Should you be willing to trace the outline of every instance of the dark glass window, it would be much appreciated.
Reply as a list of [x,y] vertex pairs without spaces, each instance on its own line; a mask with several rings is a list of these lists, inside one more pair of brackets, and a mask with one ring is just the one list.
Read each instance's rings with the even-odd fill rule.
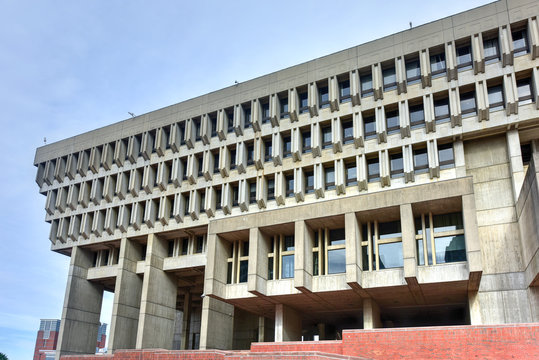
[[345,229],[332,229],[334,230],[329,230],[329,244],[330,246],[335,245],[344,245],[345,243]]
[[326,190],[331,190],[335,189],[335,171],[334,167],[325,167],[324,170],[325,186]]
[[241,260],[239,266],[239,283],[242,283],[247,282],[248,274],[248,260]]
[[428,155],[426,147],[421,149],[418,149],[413,151],[414,164],[414,170],[415,174],[418,174],[428,172]]
[[446,97],[447,98],[438,99],[434,100],[434,109],[435,119],[436,123],[443,123],[449,121],[450,117],[449,103],[449,99]]
[[281,119],[290,117],[289,116],[289,111],[288,98],[286,97],[279,99],[280,103],[280,112],[281,110],[280,117]]
[[234,119],[233,112],[228,112],[226,113],[228,121],[227,127],[228,125],[227,131],[228,129],[228,133],[230,133],[234,131]]
[[531,144],[524,144],[522,145],[521,146],[521,154],[523,165],[529,165],[529,164],[531,160],[532,154]]
[[266,162],[271,161],[272,157],[272,141],[269,139],[264,141],[264,161]]
[[464,93],[460,93],[461,112],[463,115],[466,114],[476,114],[476,108],[475,91],[471,91]]
[[531,78],[526,78],[518,80],[517,81],[517,90],[519,98],[519,105],[527,104],[533,102],[533,99],[531,83]]
[[314,193],[314,175],[313,171],[309,171],[304,173],[305,179],[305,191],[307,194],[312,193]]
[[332,146],[332,139],[331,126],[327,126],[322,128],[322,148],[324,149],[331,148]]
[[211,127],[211,137],[213,137],[217,135],[217,118],[215,117],[210,117]]
[[197,236],[195,239],[195,253],[202,253],[203,251],[203,243],[204,237],[202,236]]
[[357,185],[358,184],[357,177],[357,167],[355,163],[348,163],[350,164],[346,164],[346,185],[349,186]]
[[384,239],[397,238],[402,236],[401,231],[401,226],[400,221],[390,221],[392,222],[379,223],[379,237],[380,239]]
[[472,54],[471,47],[468,43],[468,45],[461,46],[456,48],[457,67],[459,71],[463,70],[467,70],[472,68]]
[[364,133],[365,139],[369,139],[377,137],[376,136],[376,121],[374,115],[370,116],[364,117]]
[[189,215],[190,202],[190,198],[189,193],[186,193],[182,196],[184,196],[185,202],[184,215],[187,216]]
[[387,243],[378,245],[379,261],[379,270],[385,269],[403,267],[402,242],[395,242],[391,243]]
[[498,86],[494,86],[488,87],[488,92],[489,110],[491,111],[495,111],[500,110],[504,108],[504,102],[503,87],[500,85],[496,85]]
[[199,192],[200,196],[200,211],[201,213],[205,213],[205,191],[202,190]]
[[440,169],[444,169],[454,167],[454,160],[453,145],[454,144],[450,143],[449,144],[441,145],[438,146],[438,156]]
[[318,87],[319,97],[319,107],[322,108],[320,109],[329,107],[330,102],[329,99],[329,95],[328,86]]
[[287,197],[291,197],[294,196],[294,176],[292,175],[288,175],[286,176],[285,177],[286,191],[286,195]]
[[236,168],[236,149],[231,149],[230,152],[230,168],[231,170]]
[[497,37],[483,40],[484,56],[486,64],[494,62],[499,61],[500,56],[498,38]]
[[218,173],[219,171],[219,155],[220,154],[216,153],[212,155],[214,156],[214,157],[213,172],[214,173]]
[[249,241],[246,241],[242,242],[241,252],[241,256],[249,256]]
[[275,199],[275,183],[273,178],[267,180],[267,201]]
[[306,91],[298,94],[300,108],[299,106],[299,113],[301,114],[306,113],[309,111],[308,104],[308,94]]
[[292,236],[285,236],[284,239],[284,251],[294,251],[295,249],[294,238],[293,234]]
[[292,254],[288,255],[283,255],[282,258],[282,271],[281,278],[284,279],[289,278],[293,278],[294,276],[294,256],[295,255]]
[[222,191],[223,190],[220,189],[216,190],[216,197],[215,195],[216,203],[216,210],[221,209],[222,207],[221,201],[222,195]]
[[262,114],[262,123],[264,124],[269,122],[270,118],[270,112],[269,103],[263,103],[261,104]]
[[442,232],[458,230],[463,230],[463,225],[462,214],[459,212],[455,213],[440,215],[433,215],[433,227],[435,232]]
[[252,143],[247,145],[247,164],[248,166],[254,164],[254,143],[253,145]]
[[373,95],[374,93],[373,89],[372,74],[363,74],[365,75],[361,75],[360,79],[361,87],[361,96],[363,97],[367,97]]
[[249,183],[249,203],[251,204],[256,203],[256,182],[254,181]]
[[425,120],[423,104],[420,104],[416,105],[410,105],[409,107],[410,123],[411,129],[413,129],[426,126],[425,125]]
[[328,274],[344,273],[346,271],[345,254],[345,249],[340,249],[328,250]]
[[302,132],[302,139],[303,143],[302,145],[303,153],[309,153],[312,151],[311,142],[311,133],[309,130],[305,130],[307,131]]
[[466,255],[465,242],[464,235],[457,235],[455,236],[435,237],[436,260],[437,264],[453,262],[466,261]]
[[349,102],[351,101],[350,84],[349,80],[344,80],[339,82],[339,88],[340,102],[342,103]]
[[227,284],[231,284],[232,282],[232,262],[228,262],[227,265]]
[[353,143],[354,139],[353,132],[353,123],[350,119],[349,121],[343,121],[341,125],[342,125],[343,135],[343,143],[346,144]]
[[407,60],[405,64],[406,68],[406,72],[407,82],[410,84],[415,83],[420,81],[421,77],[420,63],[418,58],[413,59]]
[[395,178],[404,176],[403,159],[402,153],[397,153],[395,154],[391,154],[390,157],[390,170],[391,178]]
[[367,160],[368,180],[368,182],[376,182],[380,180],[380,171],[379,162],[378,158],[372,158]]
[[238,206],[239,202],[239,190],[237,185],[232,185],[232,205],[233,207]]
[[249,107],[245,107],[243,108],[244,114],[244,126],[246,129],[250,127],[252,123],[252,119],[251,108]]
[[383,82],[384,91],[389,91],[397,88],[397,82],[395,68],[393,66],[382,70]]
[[181,245],[181,255],[187,255],[188,251],[189,243],[189,239],[187,238],[182,238]]
[[[273,270],[274,264],[274,259],[273,257],[269,257],[268,260],[268,280],[273,280],[274,278]],[[273,250],[273,247],[272,248]]]
[[387,132],[388,134],[392,134],[400,132],[400,125],[399,114],[398,110],[392,110],[394,111],[390,111],[386,112],[386,122]]
[[[168,241],[168,251],[167,253],[168,257],[172,257],[173,256],[174,248],[174,240],[170,240],[172,241]],[[95,262],[96,260],[94,260],[94,265],[95,267]],[[96,255],[95,253],[94,255]],[[93,258],[95,259],[95,257]]]
[[522,55],[528,53],[529,49],[528,43],[527,30],[526,28],[512,32],[513,44],[514,56],[517,56]]
[[433,77],[445,74],[446,70],[445,54],[446,53],[443,52],[436,54],[430,56],[431,70],[431,74]]
[[292,156],[291,142],[291,138],[290,136],[287,136],[283,137],[283,158],[287,158]]
[[201,138],[201,132],[200,119],[193,119],[193,124],[195,128],[195,141],[199,141]]

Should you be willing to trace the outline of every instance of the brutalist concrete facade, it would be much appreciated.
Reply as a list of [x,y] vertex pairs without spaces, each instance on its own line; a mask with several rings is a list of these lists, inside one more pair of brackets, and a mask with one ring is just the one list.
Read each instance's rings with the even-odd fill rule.
[[539,140],[539,3],[529,0],[502,0],[471,10],[68,139],[39,148],[36,153],[37,182],[46,199],[46,221],[51,223],[51,250],[72,256],[58,344],[59,354],[93,353],[98,326],[103,290],[115,292],[109,349],[235,349],[248,348],[252,341],[339,339],[343,329],[413,326],[522,323],[539,322],[539,187],[538,182]]

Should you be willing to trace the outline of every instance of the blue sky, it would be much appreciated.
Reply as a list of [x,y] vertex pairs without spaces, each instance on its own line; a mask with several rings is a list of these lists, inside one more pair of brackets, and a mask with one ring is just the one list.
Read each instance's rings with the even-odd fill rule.
[[[140,1],[96,0],[92,1],[16,0],[0,0],[0,118],[1,126],[0,145],[4,152],[0,160],[0,289],[0,352],[6,353],[10,360],[23,360],[32,358],[40,318],[61,318],[69,258],[49,251],[49,226],[45,222],[44,197],[38,194],[33,163],[35,148],[42,145],[44,136],[49,143],[125,119],[133,112],[138,115],[240,82],[409,28],[409,20],[415,26],[490,2],[482,0],[426,1],[265,1]],[[112,295],[108,294],[104,302],[102,321],[109,323]]]

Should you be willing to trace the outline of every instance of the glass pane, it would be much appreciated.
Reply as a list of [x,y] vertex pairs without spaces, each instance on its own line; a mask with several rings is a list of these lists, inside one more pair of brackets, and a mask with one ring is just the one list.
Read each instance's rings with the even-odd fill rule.
[[353,138],[353,126],[352,122],[347,122],[342,124],[343,130],[343,135],[344,139],[351,138]]
[[[425,238],[427,242],[427,251],[428,265],[432,265],[433,263],[433,259],[431,241],[431,233],[430,226],[426,226],[426,230],[425,228],[426,235]],[[426,221],[427,223],[427,218]]]
[[273,257],[269,257],[268,260],[268,280],[273,280],[274,276],[273,271],[274,258]]
[[517,82],[517,87],[519,99],[526,98],[532,96],[531,87],[531,83],[530,79],[523,79],[518,81]]
[[333,167],[327,167],[329,168],[325,168],[325,181],[326,185],[331,184],[335,185],[335,172]]
[[240,262],[240,266],[239,283],[247,282],[248,272],[248,260],[243,260],[241,261]]
[[318,276],[319,274],[319,265],[318,252],[313,252],[313,274],[314,276]]
[[371,135],[375,136],[376,130],[376,122],[374,117],[368,117],[364,119],[364,128],[365,136],[368,137]]
[[410,117],[411,124],[420,122],[424,122],[424,116],[423,105],[418,105],[414,106],[409,106]]
[[428,167],[428,159],[427,150],[425,149],[422,149],[414,151],[414,165],[416,169],[420,168],[424,168],[426,170]]
[[283,245],[284,251],[291,251],[295,250],[295,247],[294,236],[285,236],[284,239],[284,247]]
[[303,148],[306,149],[306,148],[310,149],[311,147],[311,136],[310,132],[304,132],[303,134],[302,132],[303,142]]
[[325,143],[331,143],[332,140],[331,135],[331,127],[326,127],[322,129],[322,135],[324,144]]
[[401,226],[400,221],[391,221],[393,222],[380,223],[379,226],[379,238],[382,239],[401,237]]
[[329,98],[328,87],[322,87],[320,88],[319,89],[320,103],[327,102],[329,101]]
[[469,92],[471,93],[461,94],[461,109],[462,113],[469,112],[475,112],[476,106],[475,100],[475,96],[474,92]]
[[407,79],[420,77],[420,67],[419,60],[412,60],[414,61],[410,61],[406,62],[406,73]]
[[367,161],[368,168],[368,172],[369,180],[375,181],[379,180],[379,164],[378,159],[371,159]]
[[438,118],[442,118],[449,117],[449,102],[448,98],[444,98],[446,99],[442,99],[434,101],[435,113],[435,117]]
[[379,269],[386,269],[390,268],[403,267],[402,242],[395,242],[397,243],[381,244],[378,246],[379,252]]
[[372,90],[373,86],[372,81],[372,75],[368,74],[370,75],[365,75],[361,76],[361,90],[363,91],[367,91]]
[[384,69],[383,72],[383,80],[384,86],[391,85],[395,83],[396,83],[396,76],[395,69],[394,67],[392,68]]
[[227,284],[231,284],[232,282],[232,262],[228,262],[227,267]]
[[300,95],[299,93],[300,102],[300,106],[301,108],[308,107],[308,93],[301,93]]
[[417,241],[417,252],[418,264],[420,265],[424,265],[424,256],[423,241],[424,240],[420,239],[418,240]]
[[422,233],[422,222],[421,217],[416,217],[414,220],[415,223],[416,235],[421,235]]
[[498,58],[498,40],[499,39],[496,38],[492,39],[486,40],[483,42],[484,50],[484,54],[485,58]]
[[329,245],[336,245],[345,244],[345,229],[335,229],[329,231]]
[[368,271],[369,269],[369,263],[368,250],[368,246],[363,246],[362,249],[362,270],[364,271]]
[[463,225],[462,214],[459,212],[455,213],[440,215],[433,215],[433,225],[435,233],[437,232],[441,232],[459,230],[463,229]]
[[464,235],[455,236],[443,237],[435,238],[436,260],[437,264],[452,262],[465,261],[466,257],[465,242]]
[[448,168],[453,166],[454,162],[454,157],[452,145],[451,143],[449,146],[445,145],[446,146],[440,146],[439,149],[438,154],[440,166],[440,169],[443,169]]
[[313,188],[314,190],[314,177],[313,172],[309,172],[305,173],[306,184],[306,188]]
[[525,53],[527,53],[527,36],[526,29],[522,29],[524,30],[517,31],[512,33],[513,41],[513,47],[515,51],[515,56]]
[[339,83],[340,91],[340,96],[341,98],[350,96],[350,85],[349,80],[345,80]]
[[391,176],[393,177],[402,176],[404,175],[403,170],[403,159],[402,154],[394,154],[390,156],[390,160]]
[[249,256],[249,241],[244,241],[243,243],[241,256]]
[[439,72],[445,70],[446,67],[445,62],[445,53],[441,53],[439,54],[433,55],[430,57],[431,65],[431,72]]
[[328,274],[344,273],[346,271],[345,262],[345,249],[337,249],[328,251]]
[[293,278],[294,276],[294,255],[285,255],[287,256],[282,256],[282,273],[281,278],[284,279],[289,278]]
[[469,46],[464,46],[456,49],[457,55],[457,64],[460,65],[470,63],[472,62],[471,47]]
[[355,165],[351,165],[346,169],[347,171],[346,175],[347,177],[347,183],[354,182],[352,181],[357,181],[357,168]]
[[388,132],[395,131],[399,131],[400,126],[399,117],[398,111],[394,111],[386,113],[386,120]]
[[491,109],[493,104],[502,104],[501,107],[503,107],[504,100],[502,87],[503,86],[499,85],[497,86],[489,87],[488,90],[488,99]]

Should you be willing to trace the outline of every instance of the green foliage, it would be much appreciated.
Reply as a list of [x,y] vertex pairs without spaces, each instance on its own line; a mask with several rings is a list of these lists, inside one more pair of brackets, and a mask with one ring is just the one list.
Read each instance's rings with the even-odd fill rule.
[[0,360],[8,360],[8,358],[5,354],[0,352]]

